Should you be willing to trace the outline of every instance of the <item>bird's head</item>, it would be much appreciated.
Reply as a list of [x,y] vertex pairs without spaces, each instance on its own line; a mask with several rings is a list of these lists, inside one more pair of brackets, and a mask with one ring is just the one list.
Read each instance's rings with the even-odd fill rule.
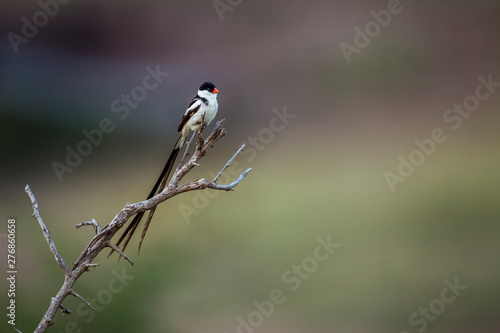
[[199,91],[205,91],[214,94],[218,93],[219,91],[212,82],[205,82],[200,86]]

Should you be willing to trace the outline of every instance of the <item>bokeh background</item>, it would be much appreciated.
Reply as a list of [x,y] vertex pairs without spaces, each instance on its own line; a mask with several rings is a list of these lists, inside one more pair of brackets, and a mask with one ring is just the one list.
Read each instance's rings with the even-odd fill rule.
[[[239,169],[254,168],[233,193],[187,193],[160,205],[139,256],[135,240],[127,250],[136,266],[100,255],[96,261],[101,265],[79,279],[74,289],[98,309],[94,314],[73,297],[63,303],[74,312],[68,316],[57,315],[49,332],[494,332],[499,330],[500,178],[499,86],[455,129],[442,118],[446,111],[475,93],[479,75],[500,82],[500,47],[498,41],[500,3],[496,1],[401,1],[399,11],[347,62],[340,43],[354,44],[356,27],[362,29],[375,18],[369,12],[387,10],[388,1],[222,1],[91,1],[60,4],[56,13],[45,22],[37,1],[4,1],[0,13],[0,77],[1,213],[0,248],[2,276],[6,276],[6,219],[17,219],[16,327],[25,333],[34,330],[64,277],[48,250],[23,187],[28,183],[39,200],[40,210],[65,261],[74,262],[93,235],[91,228],[75,229],[74,224],[94,218],[104,227],[126,203],[144,199],[157,177],[176,138],[179,119],[202,81],[213,81],[220,91],[218,119],[225,118],[226,135],[188,178],[208,177],[218,170],[244,141],[250,146],[224,178],[228,182]],[[406,159],[418,149],[414,141],[429,139],[435,128],[442,128],[447,138],[411,174],[391,189],[385,177],[386,171],[397,174],[401,156]],[[82,131],[96,129],[105,117],[115,126],[72,171],[57,179],[52,163],[65,163],[68,145],[74,149],[86,138]],[[142,83],[149,66],[170,74],[124,117],[113,111],[112,103]],[[15,51],[7,34],[22,35],[23,18],[33,22],[33,15],[44,24]],[[341,245],[323,261],[312,261],[319,238]],[[448,280],[466,286],[449,305],[440,300]],[[259,313],[255,301],[265,304],[275,289],[283,291],[284,302]],[[6,278],[1,278],[2,332],[11,331],[4,313],[8,303]],[[283,125],[273,118],[286,111],[291,117]]]

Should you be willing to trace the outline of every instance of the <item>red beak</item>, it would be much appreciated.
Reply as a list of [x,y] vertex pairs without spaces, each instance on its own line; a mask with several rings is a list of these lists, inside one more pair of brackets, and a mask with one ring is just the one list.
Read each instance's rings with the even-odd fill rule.
[[216,88],[214,88],[213,93],[217,93],[220,91]]

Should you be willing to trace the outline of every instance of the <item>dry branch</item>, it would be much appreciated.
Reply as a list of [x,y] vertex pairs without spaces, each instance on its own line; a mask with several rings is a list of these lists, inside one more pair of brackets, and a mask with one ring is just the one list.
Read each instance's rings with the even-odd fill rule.
[[64,261],[58,252],[52,239],[50,235],[50,231],[47,228],[43,220],[39,211],[38,204],[34,195],[31,191],[28,184],[25,189],[29,196],[31,200],[34,212],[32,216],[36,218],[42,230],[44,236],[48,244],[50,251],[54,256],[56,261],[59,265],[65,274],[65,276],[68,276],[70,269]]
[[99,253],[108,246],[117,252],[133,266],[134,262],[111,241],[112,237],[123,227],[129,218],[138,213],[156,208],[159,204],[172,197],[185,192],[210,188],[218,190],[231,190],[241,182],[251,169],[246,170],[232,183],[225,185],[216,184],[219,176],[229,165],[244,147],[244,144],[224,166],[214,180],[201,179],[180,185],[179,183],[187,173],[200,163],[197,163],[217,141],[226,134],[225,130],[222,126],[224,119],[217,123],[209,137],[204,141],[201,135],[202,129],[198,133],[198,142],[193,156],[183,165],[175,171],[168,185],[159,193],[150,199],[133,204],[127,204],[113,219],[110,223],[101,229],[95,220],[80,223],[76,225],[76,229],[88,225],[93,226],[95,234],[73,265],[72,269],[67,265],[58,252],[47,228],[41,216],[35,196],[28,185],[24,188],[31,200],[34,211],[33,215],[37,220],[51,252],[64,273],[64,282],[58,293],[51,300],[49,307],[34,333],[43,332],[50,326],[55,315],[60,308],[64,315],[72,312],[61,304],[68,295],[76,297],[93,309],[91,304],[73,290],[73,286],[79,277],[91,267],[95,267],[99,264],[92,262]]

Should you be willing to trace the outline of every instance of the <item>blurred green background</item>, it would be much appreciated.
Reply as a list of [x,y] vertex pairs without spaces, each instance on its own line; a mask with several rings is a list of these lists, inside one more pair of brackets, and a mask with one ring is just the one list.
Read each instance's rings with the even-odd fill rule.
[[[136,239],[127,251],[137,265],[98,256],[99,267],[85,274],[74,287],[98,309],[94,314],[72,296],[63,303],[74,313],[66,317],[58,313],[49,332],[494,332],[499,330],[500,179],[499,124],[500,87],[496,86],[454,130],[457,121],[446,121],[447,110],[472,99],[481,76],[500,83],[500,46],[498,42],[500,3],[496,1],[401,1],[396,9],[394,1],[221,1],[102,1],[72,2],[46,8],[55,15],[38,14],[44,7],[36,1],[8,1],[0,12],[0,79],[1,211],[0,249],[2,272],[5,277],[7,218],[16,218],[17,236],[16,327],[24,332],[33,331],[62,283],[64,276],[49,252],[23,187],[28,183],[38,199],[41,212],[59,250],[68,263],[75,261],[92,236],[91,228],[75,229],[74,224],[94,218],[104,227],[126,203],[143,200],[156,179],[176,138],[177,123],[201,82],[210,80],[220,89],[218,119],[225,118],[226,134],[188,179],[213,176],[244,141],[250,145],[224,180],[228,183],[240,169],[254,168],[234,192],[187,193],[161,204],[138,256]],[[64,173],[60,182],[53,169],[53,162],[65,163],[68,146],[75,149],[86,139],[82,131],[96,129],[105,117],[115,126],[70,173]],[[142,84],[148,66],[170,74],[126,113],[113,111],[112,103]],[[414,140],[428,141],[435,128],[442,128],[447,138],[423,159]],[[388,186],[387,171],[397,176],[402,158],[419,164],[404,181]],[[35,18],[40,26],[35,34],[13,47],[11,32],[22,37],[24,25]],[[318,238],[340,245],[322,261],[327,252],[319,247]],[[0,281],[2,309],[8,305],[6,278]],[[347,59],[340,45],[361,46]],[[283,292],[278,304],[268,305],[275,290]],[[272,119],[286,111],[290,118],[284,123]],[[445,281],[467,287],[453,292]],[[12,330],[2,314],[2,332]],[[368,37],[360,37],[356,29],[370,29]],[[388,18],[388,6],[395,12]]]

